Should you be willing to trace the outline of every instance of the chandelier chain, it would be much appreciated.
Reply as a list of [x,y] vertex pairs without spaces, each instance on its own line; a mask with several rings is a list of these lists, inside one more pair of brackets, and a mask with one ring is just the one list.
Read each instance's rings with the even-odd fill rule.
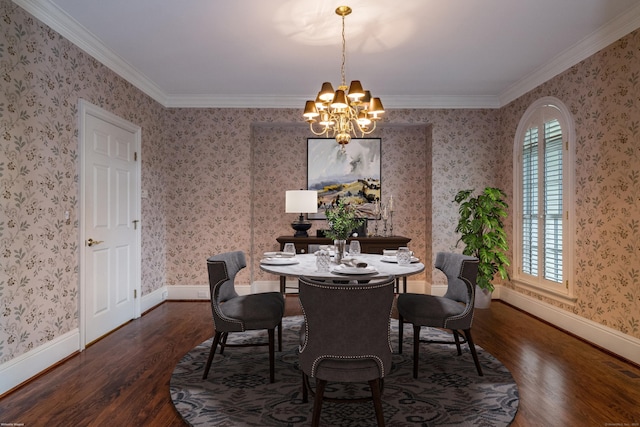
[[345,72],[346,54],[346,48],[345,25],[345,15],[342,15],[342,53],[341,74],[342,86],[346,86],[346,76]]

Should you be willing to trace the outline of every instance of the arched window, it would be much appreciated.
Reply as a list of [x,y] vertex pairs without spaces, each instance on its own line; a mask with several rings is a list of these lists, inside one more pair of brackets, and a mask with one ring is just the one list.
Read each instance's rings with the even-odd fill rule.
[[572,118],[568,110],[561,101],[552,97],[545,97],[534,102],[527,110],[520,121],[516,134],[514,154],[514,255],[515,259],[513,277],[515,284],[560,299],[573,301],[573,213],[575,132]]

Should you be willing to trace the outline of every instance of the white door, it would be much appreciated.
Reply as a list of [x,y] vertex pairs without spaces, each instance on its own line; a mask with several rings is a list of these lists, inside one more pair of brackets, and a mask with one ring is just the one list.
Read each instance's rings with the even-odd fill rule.
[[88,103],[80,101],[81,151],[82,155],[81,188],[82,193],[81,206],[81,316],[84,320],[84,341],[81,348],[139,315],[140,306],[136,299],[140,286],[140,222],[139,206],[140,194],[140,163],[139,158],[140,128]]

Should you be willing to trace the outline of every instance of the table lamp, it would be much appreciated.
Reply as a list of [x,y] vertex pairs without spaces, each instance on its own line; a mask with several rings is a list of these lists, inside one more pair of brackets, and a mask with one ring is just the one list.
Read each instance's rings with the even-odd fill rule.
[[308,231],[311,226],[310,222],[305,220],[303,214],[306,213],[317,213],[318,208],[317,195],[317,191],[313,190],[288,190],[286,192],[285,213],[299,213],[299,219],[291,223],[292,228],[296,231],[293,237],[308,237],[307,229]]

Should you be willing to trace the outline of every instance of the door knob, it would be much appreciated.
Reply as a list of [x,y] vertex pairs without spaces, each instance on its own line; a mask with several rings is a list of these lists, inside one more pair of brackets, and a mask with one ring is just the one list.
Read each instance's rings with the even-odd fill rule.
[[90,237],[87,241],[87,246],[91,247],[92,246],[97,245],[101,243],[103,243],[103,241],[94,240],[91,238]]

